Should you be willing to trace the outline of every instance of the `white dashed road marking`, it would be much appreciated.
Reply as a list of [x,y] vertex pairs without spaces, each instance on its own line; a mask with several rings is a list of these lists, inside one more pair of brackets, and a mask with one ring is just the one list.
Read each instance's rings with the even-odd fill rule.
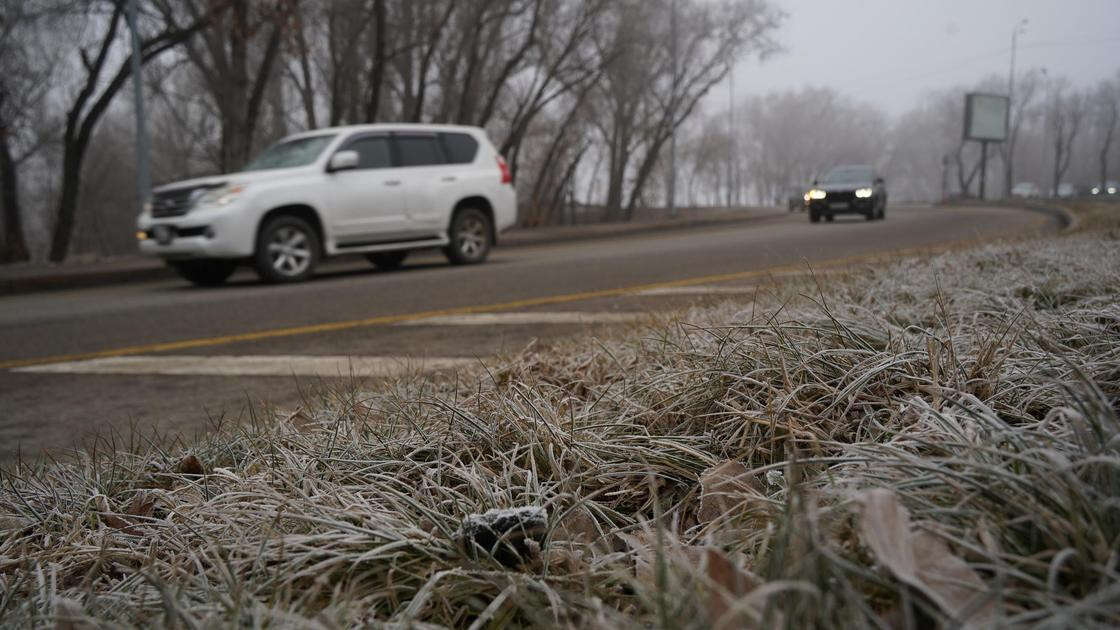
[[12,370],[19,372],[52,373],[188,375],[217,376],[258,376],[385,377],[424,371],[431,371],[478,365],[479,360],[471,358],[383,357],[334,355],[324,356],[274,355],[240,356],[150,356],[125,356],[31,366]]

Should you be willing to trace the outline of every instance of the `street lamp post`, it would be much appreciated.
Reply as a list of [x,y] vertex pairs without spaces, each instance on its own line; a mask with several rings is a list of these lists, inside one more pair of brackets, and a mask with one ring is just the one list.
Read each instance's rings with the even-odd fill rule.
[[[1025,17],[1014,26],[1012,33],[1011,55],[1008,88],[1008,121],[1010,125],[1014,125],[1013,119],[1014,105],[1014,89],[1017,46],[1017,37],[1024,32],[1029,21]],[[1015,146],[1015,138],[1010,133],[1007,142],[1006,153],[1007,163],[1004,168],[1007,181],[1005,183],[1005,194],[1009,193],[1013,184],[1011,180],[1013,175],[1013,154]]]
[[141,38],[138,29],[137,0],[129,0],[127,11],[127,21],[131,33],[132,45],[131,67],[134,89],[136,128],[136,182],[139,210],[147,200],[150,190],[150,150],[149,139],[146,127],[146,121],[143,97],[143,89],[141,72],[142,66]]
[[670,39],[672,71],[670,102],[671,131],[668,181],[667,190],[667,203],[670,217],[677,217],[676,194],[676,143],[677,137],[676,114],[676,97],[678,74],[677,10],[677,0],[672,0],[670,7]]

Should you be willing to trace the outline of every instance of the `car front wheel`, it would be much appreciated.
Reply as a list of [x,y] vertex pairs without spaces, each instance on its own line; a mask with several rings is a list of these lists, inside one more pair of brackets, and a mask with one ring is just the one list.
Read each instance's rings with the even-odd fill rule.
[[468,264],[479,263],[485,260],[492,245],[492,230],[489,217],[482,211],[474,208],[465,208],[456,212],[452,220],[449,232],[450,243],[443,251],[452,264]]
[[293,216],[281,216],[270,220],[260,232],[254,257],[254,266],[259,276],[267,282],[277,283],[302,281],[311,276],[318,262],[320,249],[318,236],[315,230],[303,219]]
[[197,260],[168,261],[168,265],[180,276],[196,285],[203,286],[215,286],[223,284],[236,270],[237,262],[233,260],[219,259],[201,259]]

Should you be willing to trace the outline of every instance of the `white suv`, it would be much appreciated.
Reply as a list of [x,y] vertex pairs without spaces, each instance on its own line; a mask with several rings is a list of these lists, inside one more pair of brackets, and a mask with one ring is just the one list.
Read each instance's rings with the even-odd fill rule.
[[411,249],[441,247],[452,264],[478,263],[485,259],[499,232],[516,223],[516,197],[509,168],[480,128],[438,125],[379,124],[330,128],[290,136],[269,148],[238,173],[179,182],[156,188],[137,221],[140,252],[164,258],[179,274],[198,285],[222,284],[242,262],[249,261],[266,282],[287,282],[307,279],[323,257],[354,253],[365,254],[378,268],[398,267]]

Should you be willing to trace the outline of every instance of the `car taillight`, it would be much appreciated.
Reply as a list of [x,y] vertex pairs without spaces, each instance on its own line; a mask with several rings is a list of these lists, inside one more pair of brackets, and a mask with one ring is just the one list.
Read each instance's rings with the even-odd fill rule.
[[500,154],[497,158],[497,162],[501,172],[501,184],[511,184],[513,180],[512,174],[506,161]]

